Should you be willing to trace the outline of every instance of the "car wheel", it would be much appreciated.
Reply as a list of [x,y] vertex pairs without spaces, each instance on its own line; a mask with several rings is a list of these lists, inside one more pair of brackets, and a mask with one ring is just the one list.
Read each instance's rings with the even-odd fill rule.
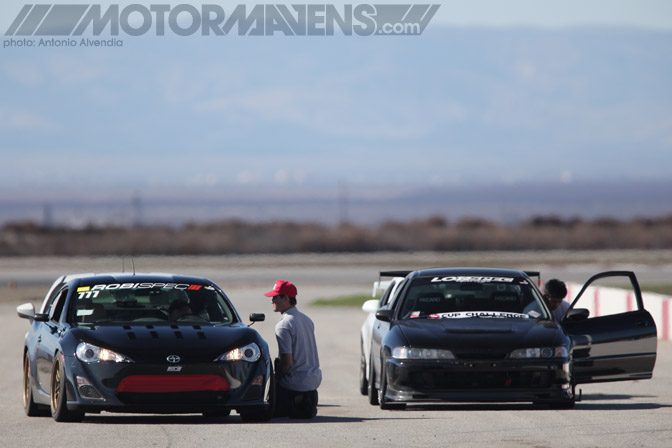
[[367,366],[364,350],[363,343],[361,341],[361,360],[360,371],[359,384],[360,392],[363,396],[368,394]]
[[32,388],[33,383],[32,376],[30,372],[30,358],[27,352],[24,357],[23,380],[23,401],[25,414],[30,417],[41,416],[50,416],[49,408],[36,404],[33,399]]
[[386,410],[400,410],[405,409],[406,405],[405,403],[393,402],[390,401],[385,398],[387,388],[386,381],[387,376],[383,366],[381,369],[380,387],[379,396],[379,404],[381,409]]
[[374,405],[374,406],[379,404],[378,397],[378,391],[375,386],[375,373],[373,361],[373,357],[371,355],[369,363],[369,375],[368,388],[367,393],[368,391],[368,398],[369,404]]
[[239,412],[241,418],[243,422],[267,422],[272,418],[275,410],[275,380],[273,371],[272,370],[269,378],[270,384],[268,394],[266,398],[268,405],[254,409],[246,410],[241,409]]
[[52,368],[50,393],[51,413],[52,417],[58,422],[77,422],[82,420],[84,416],[84,412],[70,411],[67,407],[67,388],[64,367],[60,361],[60,355],[57,354]]

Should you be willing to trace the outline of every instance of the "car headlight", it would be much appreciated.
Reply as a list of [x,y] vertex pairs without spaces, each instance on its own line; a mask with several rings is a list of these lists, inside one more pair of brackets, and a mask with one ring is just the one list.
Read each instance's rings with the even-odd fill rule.
[[89,343],[82,342],[77,347],[75,353],[77,358],[81,361],[89,363],[98,362],[103,362],[107,361],[112,362],[132,362],[132,360],[128,357],[108,349],[99,347]]
[[222,355],[215,359],[215,361],[238,361],[242,360],[250,362],[254,362],[258,360],[261,356],[261,351],[259,347],[256,343],[252,343],[240,348],[236,348]]
[[509,358],[516,359],[546,358],[564,358],[568,357],[568,351],[567,347],[562,346],[560,347],[552,347],[530,348],[518,349],[513,351],[509,354]]
[[455,359],[454,354],[449,350],[438,349],[405,347],[395,347],[392,351],[392,357],[398,359],[435,360],[446,360]]

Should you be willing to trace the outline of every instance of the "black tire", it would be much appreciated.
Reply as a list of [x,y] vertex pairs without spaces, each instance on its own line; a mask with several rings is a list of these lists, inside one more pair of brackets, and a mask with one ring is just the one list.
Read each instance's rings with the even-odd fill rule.
[[[575,407],[576,399],[576,385],[572,380],[571,389],[571,398],[568,399],[545,402],[551,407],[549,408],[559,410],[566,409],[572,409]],[[571,374],[570,378],[573,378],[573,365],[572,367]]]
[[368,391],[367,389],[368,394],[368,398],[369,404],[375,406],[379,404],[378,397],[378,391],[375,386],[375,371],[373,361],[373,356],[370,356],[369,367],[369,372]]
[[361,350],[361,360],[359,382],[359,387],[361,395],[368,395],[367,366],[364,351],[363,342],[362,340],[361,344],[360,352]]
[[32,389],[33,381],[30,371],[30,360],[28,352],[25,353],[23,367],[23,399],[24,411],[27,416],[31,417],[46,416],[50,416],[50,411],[48,407],[39,405],[34,402]]
[[270,421],[273,416],[275,409],[275,379],[273,371],[271,369],[271,374],[269,379],[270,385],[267,397],[268,406],[245,410],[241,409],[239,413],[242,421],[247,423],[264,422]]
[[569,400],[553,402],[550,402],[549,405],[551,409],[561,410],[564,409],[573,409],[575,406],[575,399],[571,399]]
[[60,360],[60,355],[57,354],[52,368],[50,393],[51,413],[53,419],[58,422],[78,422],[82,420],[84,416],[84,412],[76,411],[70,411],[67,407],[67,388],[64,368]]
[[382,363],[381,370],[380,386],[379,395],[379,405],[381,409],[386,410],[402,410],[406,408],[406,403],[392,402],[385,398],[387,386],[386,383],[386,373],[384,369],[384,363]]
[[219,410],[209,411],[203,412],[203,416],[209,418],[225,418],[229,416],[232,410],[228,409],[223,409],[225,410]]

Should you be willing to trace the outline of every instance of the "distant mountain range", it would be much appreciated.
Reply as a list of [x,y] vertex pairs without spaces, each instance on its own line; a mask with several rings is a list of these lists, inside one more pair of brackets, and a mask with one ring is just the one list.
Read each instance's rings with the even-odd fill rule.
[[672,215],[672,181],[644,183],[540,184],[536,183],[494,186],[383,190],[360,190],[343,188],[338,192],[323,195],[255,194],[194,198],[175,198],[144,196],[108,198],[96,200],[13,201],[7,200],[0,201],[0,224],[26,220],[45,225],[64,225],[80,227],[90,224],[116,224],[124,226],[139,224],[168,224],[180,226],[190,223],[198,223],[236,219],[252,222],[287,221],[320,223],[330,225],[346,222],[367,225],[375,225],[387,221],[407,221],[439,216],[453,222],[462,218],[481,218],[504,224],[515,224],[535,216],[555,216],[563,218],[593,219],[606,217],[625,220],[641,217],[660,217]]

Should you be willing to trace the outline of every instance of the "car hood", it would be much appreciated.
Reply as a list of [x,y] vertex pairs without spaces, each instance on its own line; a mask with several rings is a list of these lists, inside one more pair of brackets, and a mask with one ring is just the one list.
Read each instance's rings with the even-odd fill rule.
[[409,347],[428,348],[438,348],[451,350],[458,358],[503,358],[515,349],[538,347],[552,347],[564,345],[569,347],[569,339],[561,328],[554,322],[534,319],[472,318],[464,319],[413,319],[396,322],[396,327],[402,334]]
[[74,339],[88,342],[98,346],[110,349],[127,356],[136,361],[164,361],[167,355],[179,355],[184,362],[210,362],[218,356],[232,349],[256,342],[262,350],[268,353],[268,346],[256,331],[243,325],[226,326],[190,325],[151,325],[97,326],[90,329],[82,328],[73,329],[72,335]]

